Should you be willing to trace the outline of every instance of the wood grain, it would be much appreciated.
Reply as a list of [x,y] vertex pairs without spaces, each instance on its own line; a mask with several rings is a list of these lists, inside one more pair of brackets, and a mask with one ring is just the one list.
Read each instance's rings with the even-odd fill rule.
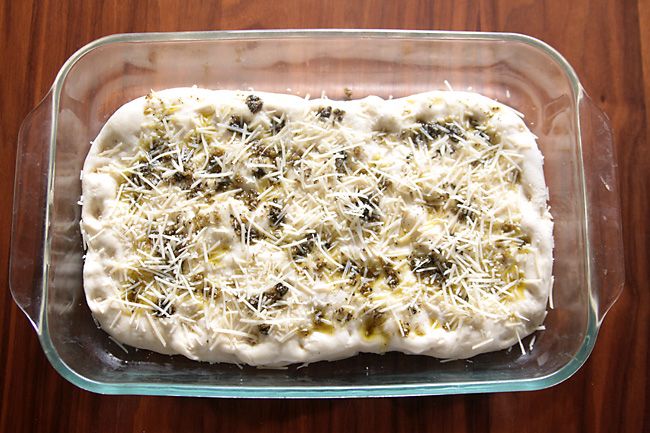
[[0,0],[1,39],[0,126],[0,276],[5,283],[8,279],[14,169],[18,131],[23,118],[45,96],[58,71],[68,57],[85,44],[104,35],[129,32],[285,28],[395,28],[521,32],[538,38],[558,49],[574,67],[588,93],[611,118],[617,144],[625,252],[626,285],[623,294],[607,316],[590,359],[571,379],[550,389],[535,392],[416,398],[276,401],[120,396],[101,396],[78,389],[59,376],[49,364],[27,319],[13,302],[7,284],[0,294],[0,389],[0,432],[58,431],[63,432],[289,431],[296,432],[345,431],[385,431],[524,432],[547,431],[650,431],[648,342],[650,338],[650,320],[648,203],[650,179],[649,153],[650,113],[646,108],[650,100],[650,1],[582,0],[522,0],[517,2],[477,0],[392,2],[383,0],[260,1],[232,0],[187,2],[179,0],[105,1],[57,0],[29,1]]

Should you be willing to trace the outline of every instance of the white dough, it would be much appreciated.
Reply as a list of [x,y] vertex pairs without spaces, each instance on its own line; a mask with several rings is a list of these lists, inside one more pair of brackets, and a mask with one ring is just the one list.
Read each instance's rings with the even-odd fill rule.
[[349,357],[360,352],[398,351],[444,358],[463,358],[510,347],[542,325],[552,284],[552,226],[540,153],[534,137],[514,110],[480,95],[461,92],[433,92],[392,100],[369,97],[356,101],[307,100],[294,96],[268,93],[185,88],[160,91],[125,104],[110,118],[92,145],[83,168],[82,231],[87,247],[84,269],[84,286],[89,307],[105,331],[124,344],[203,361],[240,363],[273,367]]

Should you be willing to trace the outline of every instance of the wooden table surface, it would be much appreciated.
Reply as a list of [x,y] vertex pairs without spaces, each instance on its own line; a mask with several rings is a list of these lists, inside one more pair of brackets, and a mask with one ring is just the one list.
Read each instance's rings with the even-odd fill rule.
[[[63,432],[280,431],[304,432],[331,431],[450,431],[461,432],[494,431],[505,432],[550,431],[650,431],[648,350],[650,311],[648,248],[650,237],[648,226],[650,170],[648,137],[650,90],[650,1],[583,0],[453,1],[321,0],[317,1],[279,0],[268,2],[251,0],[165,1],[0,0],[1,39],[0,86],[0,279],[6,283],[0,294],[0,377],[1,393],[0,430],[6,432],[57,431]],[[8,276],[15,155],[19,128],[27,113],[44,97],[65,60],[83,45],[104,35],[128,32],[255,29],[274,28],[386,28],[515,32],[535,36],[556,48],[573,66],[589,94],[612,119],[617,144],[625,253],[626,284],[622,295],[605,320],[590,358],[572,378],[550,389],[531,392],[410,398],[274,401],[95,395],[69,384],[50,365],[29,322],[12,300],[7,281]]]

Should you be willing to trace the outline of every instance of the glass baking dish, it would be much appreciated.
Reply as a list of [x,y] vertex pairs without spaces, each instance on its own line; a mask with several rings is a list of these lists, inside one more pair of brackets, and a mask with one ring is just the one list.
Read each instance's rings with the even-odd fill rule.
[[[114,35],[97,40],[76,52],[63,66],[47,96],[25,120],[20,131],[17,157],[9,283],[15,300],[30,319],[53,366],[68,380],[83,388],[100,393],[240,397],[333,397],[427,395],[543,389],[567,379],[585,362],[592,349],[604,315],[621,293],[623,281],[622,243],[612,131],[608,119],[586,95],[573,69],[558,52],[536,39],[514,34],[407,31],[312,30],[304,31],[251,31]],[[439,89],[471,90],[499,100],[522,112],[529,127],[539,137],[555,224],[554,302],[545,323],[546,329],[524,340],[522,347],[449,363],[426,357],[390,353],[383,355],[364,354],[345,360],[277,370],[194,362],[179,356],[167,356],[130,348],[126,353],[96,326],[85,301],[82,284],[83,247],[79,227],[80,170],[91,142],[110,115],[123,103],[154,90],[191,85],[215,89],[243,89],[320,96],[323,91],[332,99],[342,99],[350,89],[354,99],[373,94],[388,98]]]

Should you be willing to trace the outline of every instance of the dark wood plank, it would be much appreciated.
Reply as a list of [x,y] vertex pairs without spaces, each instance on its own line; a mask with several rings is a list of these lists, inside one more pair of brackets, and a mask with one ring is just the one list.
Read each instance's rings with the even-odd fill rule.
[[610,115],[616,134],[626,260],[626,286],[623,294],[605,320],[592,355],[584,367],[565,383],[543,391],[484,395],[386,399],[274,401],[122,396],[100,396],[78,389],[61,378],[49,364],[29,323],[13,302],[7,286],[0,294],[0,388],[0,432],[56,431],[77,432],[268,431],[312,432],[338,430],[371,431],[532,431],[650,431],[648,388],[648,346],[650,322],[648,202],[650,111],[646,109],[650,100],[650,4],[646,1],[584,0],[510,1],[498,0],[439,2],[417,0],[408,2],[327,0],[299,2],[288,0],[270,2],[225,0],[187,3],[179,0],[87,2],[79,0],[0,1],[1,102],[0,139],[0,277],[7,282],[14,165],[18,130],[23,119],[47,92],[61,65],[76,49],[103,35],[126,32],[274,28],[393,28],[504,31],[524,33],[542,39],[560,51],[575,68],[590,96]]

